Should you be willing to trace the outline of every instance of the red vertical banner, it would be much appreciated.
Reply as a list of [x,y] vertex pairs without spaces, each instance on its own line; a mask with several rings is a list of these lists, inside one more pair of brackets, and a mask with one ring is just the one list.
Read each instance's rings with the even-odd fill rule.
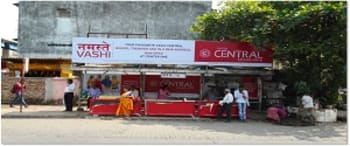
[[246,77],[242,77],[242,80],[241,80],[243,84],[244,87],[246,87],[244,88],[248,90],[249,98],[250,99],[258,99],[257,95],[258,91],[258,89],[257,78],[255,77],[248,76]]
[[129,88],[133,85],[137,88],[141,87],[140,86],[140,75],[122,75],[121,78],[121,89],[125,88]]

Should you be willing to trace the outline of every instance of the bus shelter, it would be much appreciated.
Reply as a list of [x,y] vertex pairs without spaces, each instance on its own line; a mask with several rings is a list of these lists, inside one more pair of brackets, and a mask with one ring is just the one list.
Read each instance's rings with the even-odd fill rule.
[[[236,88],[241,84],[248,90],[251,103],[258,103],[261,108],[262,92],[262,78],[271,76],[272,60],[272,48],[267,48],[263,50],[258,50],[248,43],[236,42],[203,41],[181,40],[160,40],[138,39],[117,39],[95,38],[74,38],[72,48],[72,70],[78,75],[82,76],[82,88],[86,90],[88,79],[92,76],[102,75],[102,80],[105,76],[114,77],[119,81],[119,86],[102,97],[112,97],[110,98],[102,98],[94,100],[89,111],[91,114],[106,115],[113,115],[118,105],[118,101],[115,97],[119,95],[122,88],[133,86],[139,90],[141,100],[135,101],[133,111],[134,115],[154,116],[187,116],[210,117],[215,116],[218,108],[218,102],[223,96],[223,90],[226,88]],[[157,95],[160,85],[167,84],[171,93],[168,99],[157,99]],[[208,99],[208,92],[212,87],[216,94],[215,99]],[[232,112],[233,116],[237,116],[237,108],[235,103],[232,108]]]

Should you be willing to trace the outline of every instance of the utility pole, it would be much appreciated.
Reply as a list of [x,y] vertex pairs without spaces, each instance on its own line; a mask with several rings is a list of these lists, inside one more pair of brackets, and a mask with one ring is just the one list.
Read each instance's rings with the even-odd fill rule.
[[[23,58],[23,62],[22,75],[21,80],[24,79],[25,75],[26,71],[27,73],[29,69],[29,58]],[[22,112],[23,100],[23,92],[24,84],[25,83],[21,84],[21,92],[20,107],[20,112]]]

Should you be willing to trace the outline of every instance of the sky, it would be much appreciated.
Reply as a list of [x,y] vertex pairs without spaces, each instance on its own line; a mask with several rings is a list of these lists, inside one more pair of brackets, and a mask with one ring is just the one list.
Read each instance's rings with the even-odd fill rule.
[[0,19],[1,17],[0,26],[0,38],[11,39],[17,38],[18,18],[18,7],[12,4],[18,2],[18,0],[0,0]]

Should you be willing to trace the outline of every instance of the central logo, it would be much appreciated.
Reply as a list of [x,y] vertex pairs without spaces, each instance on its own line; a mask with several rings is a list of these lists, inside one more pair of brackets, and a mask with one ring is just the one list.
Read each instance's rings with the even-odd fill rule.
[[211,56],[211,54],[210,50],[206,49],[202,49],[201,51],[200,49],[200,57],[205,58],[207,58]]

